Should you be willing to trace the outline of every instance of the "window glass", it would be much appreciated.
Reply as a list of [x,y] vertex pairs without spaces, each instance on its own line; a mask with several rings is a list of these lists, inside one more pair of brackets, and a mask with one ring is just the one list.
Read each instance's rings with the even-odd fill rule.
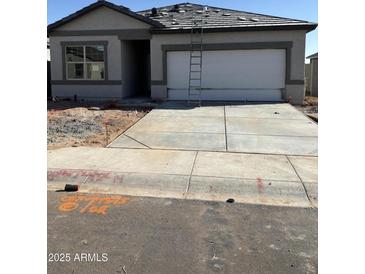
[[79,79],[90,80],[105,80],[105,52],[104,45],[77,45],[75,46],[65,46],[66,60],[65,59],[66,67],[66,79],[75,80]]
[[87,69],[86,67],[87,73],[87,79],[92,80],[103,80],[104,78],[105,73],[104,72],[104,63],[87,63]]
[[104,60],[104,46],[100,46],[86,46],[86,61],[89,62],[103,62]]
[[84,64],[82,63],[68,63],[67,66],[67,78],[70,79],[83,79],[84,77]]
[[66,61],[69,62],[82,62],[84,61],[84,57],[83,46],[67,46],[66,49]]

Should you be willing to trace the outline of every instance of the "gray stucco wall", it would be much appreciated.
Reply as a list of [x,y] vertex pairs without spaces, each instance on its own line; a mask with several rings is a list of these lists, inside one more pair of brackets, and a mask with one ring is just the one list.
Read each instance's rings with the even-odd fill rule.
[[[151,27],[150,25],[126,15],[120,13],[106,7],[101,7],[77,19],[57,28],[56,33],[50,33],[51,64],[52,86],[53,96],[64,97],[72,97],[76,94],[78,98],[91,99],[103,98],[104,99],[121,99],[129,94],[123,94],[123,75],[123,70],[122,45],[124,42],[119,39],[120,31],[125,35],[130,33],[137,34],[142,30],[147,30]],[[63,75],[63,69],[62,42],[73,42],[76,41],[107,41],[107,61],[108,79],[106,79],[105,84],[98,82],[84,84],[78,83],[75,84],[65,83]],[[102,31],[106,29],[108,35],[103,34],[91,35],[78,35],[77,33],[81,31]],[[115,30],[115,34],[110,34],[110,30]]]
[[52,85],[52,96],[56,96],[62,98],[73,98],[76,94],[78,99],[91,100],[117,100],[121,99],[121,85],[98,85],[88,84],[86,85]]
[[151,26],[148,24],[141,21],[135,19],[129,16],[125,15],[106,7],[101,7],[79,18],[64,25],[59,27],[58,30],[62,31],[71,30],[94,30],[129,29],[149,29]]
[[[248,32],[234,32],[208,33],[204,34],[204,44],[233,43],[275,42],[292,42],[290,68],[290,76],[291,80],[298,80],[300,84],[296,83],[286,85],[285,99],[291,99],[292,104],[302,104],[304,97],[304,71],[305,49],[305,43],[306,31],[300,30],[296,31],[270,31]],[[167,98],[167,90],[165,82],[164,84],[163,65],[163,52],[161,46],[163,45],[190,44],[190,34],[159,34],[157,35],[153,35],[151,41],[151,79],[152,83],[151,92],[151,98]]]
[[[71,97],[75,94],[80,98],[88,99],[89,98],[102,97],[112,99],[118,99],[122,98],[122,74],[121,51],[121,42],[117,36],[50,36],[51,61],[51,75],[53,96],[61,97]],[[64,81],[63,70],[62,42],[73,42],[75,41],[79,42],[86,41],[107,41],[107,52],[108,78],[105,85],[100,84],[94,85],[69,84],[61,83]],[[88,94],[87,90],[91,91]]]

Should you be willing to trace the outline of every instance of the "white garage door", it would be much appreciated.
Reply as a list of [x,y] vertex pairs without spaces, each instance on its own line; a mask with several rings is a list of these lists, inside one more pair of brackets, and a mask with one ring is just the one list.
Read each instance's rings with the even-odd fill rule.
[[[285,50],[275,49],[271,50],[230,50],[208,51],[203,52],[202,93],[202,100],[252,101],[281,101],[281,91],[285,86]],[[189,51],[173,51],[167,53],[167,78],[168,98],[171,100],[188,100],[189,74]]]

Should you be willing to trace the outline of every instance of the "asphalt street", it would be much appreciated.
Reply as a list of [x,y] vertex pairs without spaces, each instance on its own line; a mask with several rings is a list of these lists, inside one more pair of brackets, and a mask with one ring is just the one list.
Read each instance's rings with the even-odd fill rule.
[[143,198],[127,196],[56,192],[48,191],[48,274],[83,273],[215,273],[317,273],[317,209],[243,204],[208,201],[183,200],[179,199]]

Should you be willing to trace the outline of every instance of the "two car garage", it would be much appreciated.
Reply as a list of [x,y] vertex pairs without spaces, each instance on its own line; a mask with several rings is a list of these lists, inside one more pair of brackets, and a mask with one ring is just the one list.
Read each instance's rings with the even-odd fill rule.
[[[285,87],[286,53],[284,49],[251,49],[249,50],[213,50],[203,51],[202,64],[202,85],[201,100],[207,100],[234,101],[282,101],[282,92]],[[188,100],[190,56],[190,51],[169,51],[167,54],[167,78],[168,100]]]

